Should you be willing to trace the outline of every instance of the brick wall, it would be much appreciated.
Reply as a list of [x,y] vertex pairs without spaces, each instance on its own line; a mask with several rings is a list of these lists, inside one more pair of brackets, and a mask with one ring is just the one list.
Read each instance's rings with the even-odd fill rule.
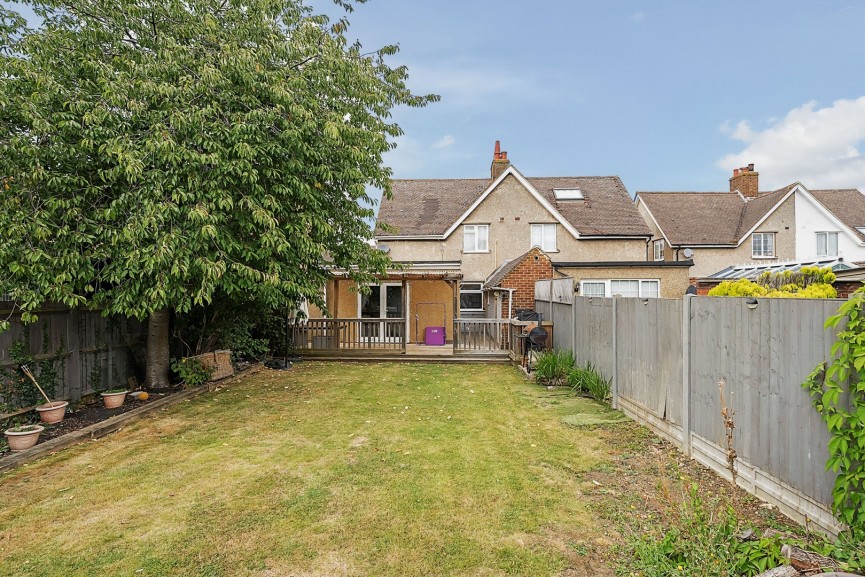
[[[534,293],[535,281],[542,279],[550,279],[554,277],[552,264],[548,256],[536,246],[522,260],[500,283],[501,288],[516,289],[513,293],[513,302],[511,306],[511,314],[515,316],[517,309],[534,309]],[[502,298],[502,318],[508,318],[508,305],[507,298]]]
[[837,281],[833,284],[836,289],[838,298],[849,298],[855,291],[863,286],[862,281]]

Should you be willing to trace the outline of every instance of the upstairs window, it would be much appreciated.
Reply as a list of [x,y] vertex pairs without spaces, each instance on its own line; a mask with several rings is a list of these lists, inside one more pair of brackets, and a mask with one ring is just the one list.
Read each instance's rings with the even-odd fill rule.
[[770,258],[775,257],[775,233],[754,233],[752,236],[752,257],[757,258]]
[[546,252],[553,252],[557,250],[556,245],[556,224],[531,224],[531,247],[537,246]]
[[662,239],[658,240],[655,240],[653,244],[654,258],[655,261],[664,261],[664,255],[665,241]]
[[460,288],[460,311],[480,311],[484,310],[483,303],[482,283],[461,283]]
[[817,251],[816,254],[818,257],[829,256],[838,256],[838,246],[839,232],[816,232]]
[[464,241],[463,252],[468,253],[489,252],[488,244],[489,225],[464,225]]

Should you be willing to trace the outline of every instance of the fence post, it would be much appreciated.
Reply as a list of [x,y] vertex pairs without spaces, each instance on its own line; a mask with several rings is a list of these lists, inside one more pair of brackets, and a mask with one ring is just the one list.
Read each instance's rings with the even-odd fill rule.
[[689,459],[692,455],[691,434],[690,418],[691,416],[691,405],[690,401],[691,387],[691,360],[690,356],[691,344],[691,315],[693,295],[685,295],[682,302],[683,314],[683,323],[682,328],[683,342],[682,357],[683,361],[682,372],[682,450]]
[[611,341],[613,367],[612,371],[611,396],[611,405],[613,409],[618,409],[618,357],[617,334],[617,305],[619,297],[614,295],[612,302],[612,343]]

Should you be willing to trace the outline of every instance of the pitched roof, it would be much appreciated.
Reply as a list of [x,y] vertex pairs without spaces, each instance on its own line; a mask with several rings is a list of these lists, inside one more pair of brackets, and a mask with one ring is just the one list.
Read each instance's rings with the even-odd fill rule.
[[529,251],[512,259],[506,260],[495,270],[488,276],[484,283],[483,288],[491,288],[498,287],[505,278],[524,260],[530,255],[534,253],[542,255],[549,261],[549,256],[542,250],[538,247],[533,247]]
[[666,237],[674,245],[735,245],[799,183],[795,183],[774,191],[761,193],[755,198],[746,199],[737,192],[639,192],[638,197],[649,210]]
[[[579,234],[587,236],[647,236],[651,234],[619,177],[573,177],[525,178],[543,196]],[[377,221],[397,229],[395,233],[385,233],[379,228],[376,233],[382,235],[394,234],[402,236],[417,235],[443,235],[493,183],[488,179],[438,179],[434,180],[393,180],[393,198],[382,200]],[[579,188],[585,196],[583,200],[556,201],[554,190]]]
[[737,193],[707,192],[639,192],[638,197],[649,210],[666,237],[672,245],[736,244],[738,240],[738,233],[741,222],[744,203],[741,196]]
[[865,194],[856,189],[835,189],[831,190],[814,190],[810,191],[814,197],[830,211],[844,224],[853,230],[861,240],[865,240],[865,233],[858,229],[865,227]]

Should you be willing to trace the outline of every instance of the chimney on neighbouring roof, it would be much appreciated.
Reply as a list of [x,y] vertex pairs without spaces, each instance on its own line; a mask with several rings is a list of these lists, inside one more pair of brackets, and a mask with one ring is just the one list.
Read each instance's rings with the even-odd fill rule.
[[733,176],[729,179],[731,192],[738,190],[741,194],[747,198],[754,198],[758,196],[758,181],[759,173],[754,171],[754,165],[753,163],[741,168],[734,169]]
[[508,167],[510,163],[507,157],[507,152],[500,151],[500,140],[495,142],[494,157],[491,166],[491,179],[494,180],[498,178]]

